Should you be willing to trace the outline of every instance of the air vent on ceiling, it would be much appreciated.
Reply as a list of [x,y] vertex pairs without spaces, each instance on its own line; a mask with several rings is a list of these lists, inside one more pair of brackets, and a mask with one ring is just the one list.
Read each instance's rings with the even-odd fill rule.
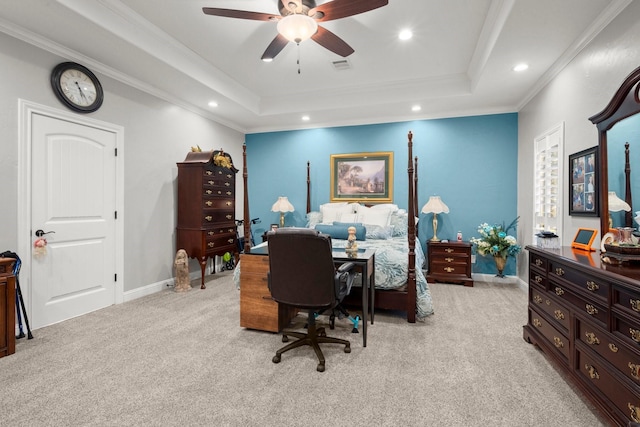
[[348,60],[346,59],[340,59],[342,60],[337,60],[332,62],[334,69],[338,71],[347,70],[351,68],[351,66]]

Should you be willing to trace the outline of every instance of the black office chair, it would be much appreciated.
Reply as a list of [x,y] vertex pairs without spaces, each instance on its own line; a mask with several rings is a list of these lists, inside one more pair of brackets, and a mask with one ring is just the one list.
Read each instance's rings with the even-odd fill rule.
[[345,353],[351,353],[350,342],[342,339],[327,337],[324,328],[316,328],[316,313],[335,308],[350,291],[354,276],[354,263],[345,263],[336,270],[332,257],[331,238],[312,229],[289,227],[276,230],[268,233],[268,246],[270,269],[268,276],[268,284],[273,299],[279,303],[308,310],[307,333],[291,332],[283,332],[282,342],[288,342],[288,336],[299,338],[277,351],[272,360],[275,364],[280,362],[282,353],[304,345],[309,345],[314,349],[319,361],[316,369],[322,373],[325,369],[325,358],[319,346],[320,343],[330,343],[343,344]]

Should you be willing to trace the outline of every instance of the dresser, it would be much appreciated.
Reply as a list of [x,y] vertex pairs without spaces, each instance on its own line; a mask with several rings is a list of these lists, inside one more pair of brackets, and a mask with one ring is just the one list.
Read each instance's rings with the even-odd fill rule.
[[523,335],[525,340],[538,346],[575,384],[584,394],[614,425],[627,426],[629,422],[640,422],[640,265],[636,264],[617,266],[601,263],[598,252],[577,251],[567,247],[557,249],[543,249],[528,245],[529,257],[529,289],[528,322],[524,327]]
[[15,315],[16,305],[15,288],[16,290],[15,277],[13,274],[13,266],[16,260],[12,258],[0,258],[0,358],[15,353],[15,336],[16,330]]
[[252,249],[251,254],[240,254],[240,327],[273,332],[280,332],[297,314],[298,310],[292,307],[279,304],[272,300],[268,285],[267,274],[269,270],[269,260],[266,247]]
[[430,284],[437,281],[449,283],[464,283],[465,286],[473,286],[471,256],[471,244],[468,242],[439,242],[427,241],[427,248],[428,269],[427,280]]
[[183,162],[177,163],[178,175],[176,250],[185,249],[189,257],[198,259],[201,267],[201,288],[205,289],[204,278],[207,259],[217,255],[221,256],[228,252],[237,255],[238,251],[235,218],[235,183],[237,170],[234,166],[230,156],[221,150],[206,152],[190,152]]

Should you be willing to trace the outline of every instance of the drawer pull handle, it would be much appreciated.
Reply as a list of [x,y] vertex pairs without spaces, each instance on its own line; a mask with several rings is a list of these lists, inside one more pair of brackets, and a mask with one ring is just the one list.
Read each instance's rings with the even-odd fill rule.
[[584,307],[590,315],[595,316],[597,313],[598,315],[598,309],[593,306],[590,304],[585,304],[585,306]]
[[608,346],[609,350],[614,353],[617,353],[619,349],[618,348],[614,343],[609,343]]
[[233,194],[231,191],[227,191],[226,193],[229,197],[230,196]]
[[205,219],[208,221],[212,221],[212,216],[205,216]]
[[586,332],[585,334],[587,343],[591,345],[598,345],[600,344],[600,340],[597,337],[593,332]]
[[640,379],[640,365],[632,364],[634,363],[630,362],[628,364],[628,368],[629,366],[631,372],[630,373],[631,376],[636,379]]
[[222,175],[222,171],[218,171],[218,174],[221,175]]
[[225,218],[230,220],[230,219],[234,217],[231,215],[226,215]]
[[640,312],[640,300],[638,300],[630,299],[630,305],[633,311]]
[[592,281],[587,281],[587,282],[586,286],[588,290],[593,292],[599,290],[599,285],[596,283]]
[[544,279],[540,276],[536,275],[534,279],[535,282],[539,284],[543,282]]
[[585,364],[585,368],[587,371],[591,379],[599,379],[599,375],[596,368],[595,367],[591,365]]
[[229,179],[233,178],[232,177],[232,175],[228,174],[225,176]]
[[635,422],[640,422],[640,407],[635,406],[630,403],[628,403],[628,407],[630,411],[630,418]]
[[213,202],[208,200],[208,201],[205,202],[206,205],[210,207],[213,205]]
[[538,327],[539,329],[542,325],[541,321],[538,318],[534,318],[532,322],[534,326]]
[[229,187],[231,184],[227,182],[225,182],[225,186]]
[[555,270],[556,275],[561,276],[562,276],[566,273],[565,272],[562,268],[558,267]]
[[211,180],[209,180],[208,183],[210,185],[214,185],[215,183],[215,181]]
[[445,252],[450,253],[454,252],[454,249],[450,248],[447,248],[446,247]]
[[564,294],[564,290],[562,288],[558,287],[556,287],[555,290],[555,294],[559,296],[562,296]]
[[207,170],[205,173],[205,174],[210,176],[211,174],[212,176],[212,171]]
[[558,320],[564,320],[565,318],[565,317],[564,313],[560,310],[555,310],[554,313],[555,318]]
[[541,266],[543,264],[542,260],[538,259],[535,259],[535,262],[536,266]]
[[210,231],[209,230],[208,235],[211,236],[215,235],[215,231]]
[[445,261],[449,263],[453,262],[454,260],[454,258],[447,257],[446,259],[445,257]]
[[227,206],[231,206],[233,203],[234,202],[228,201],[226,203]]
[[542,303],[542,298],[538,295],[536,294],[533,298],[534,302],[538,303],[538,304]]
[[215,245],[215,243],[213,242],[209,242],[208,245],[209,248],[213,248]]
[[451,267],[445,267],[444,269],[447,273],[451,273],[455,271],[455,268]]
[[554,336],[553,341],[554,339],[554,344],[556,347],[557,348],[563,348],[564,346],[563,342],[562,342],[561,338]]
[[234,239],[232,238],[230,239],[229,239],[226,241],[230,244],[234,242]]
[[631,336],[631,338],[635,341],[640,343],[640,330],[636,330],[631,328],[629,329]]
[[235,230],[231,228],[226,231],[230,233],[231,233],[235,231]]
[[548,298],[546,301],[545,299],[545,304],[549,306],[551,305],[551,302]]
[[212,193],[212,191],[211,190],[207,190],[204,192],[208,195],[211,195]]
[[222,191],[218,190],[217,193],[218,195],[222,195]]

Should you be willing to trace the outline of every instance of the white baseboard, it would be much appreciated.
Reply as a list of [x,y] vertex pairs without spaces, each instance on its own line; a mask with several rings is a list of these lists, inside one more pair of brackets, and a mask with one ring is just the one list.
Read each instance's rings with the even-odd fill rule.
[[479,281],[497,284],[516,284],[524,290],[528,290],[528,285],[517,276],[505,276],[504,278],[500,278],[493,274],[473,273],[472,277],[475,281]]
[[[175,279],[173,278],[168,279],[157,282],[138,288],[125,292],[124,295],[123,302],[131,301],[154,293],[159,292],[170,287],[173,288],[175,284]],[[201,271],[195,272],[190,272],[190,279],[193,280],[200,279],[201,275]]]

